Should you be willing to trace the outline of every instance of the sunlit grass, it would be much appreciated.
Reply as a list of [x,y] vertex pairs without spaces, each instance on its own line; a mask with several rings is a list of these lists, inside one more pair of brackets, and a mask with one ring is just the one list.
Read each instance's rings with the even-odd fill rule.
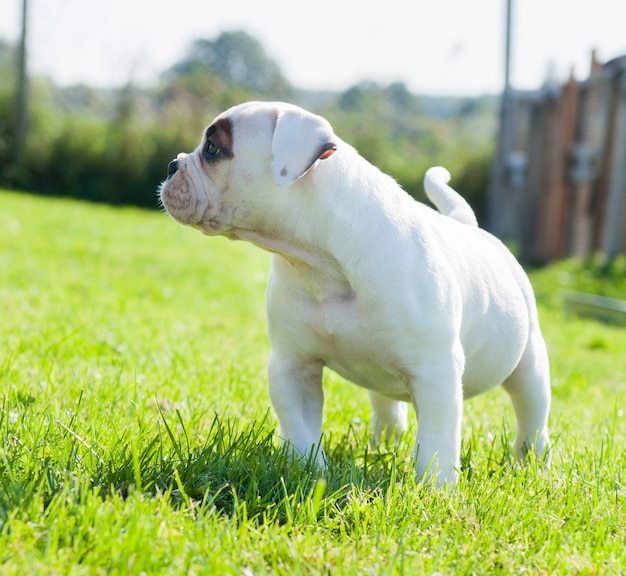
[[208,238],[175,224],[164,214],[0,193],[0,572],[4,574],[252,574],[281,573],[384,574],[618,573],[626,565],[624,513],[626,449],[626,330],[564,317],[558,294],[560,288],[593,289],[614,297],[626,296],[622,259],[609,271],[595,267],[589,272],[573,261],[531,272],[551,357],[554,399],[551,426],[554,448],[553,465],[549,473],[532,463],[523,469],[512,461],[509,448],[514,436],[515,420],[507,396],[499,389],[465,403],[461,480],[455,491],[439,491],[415,483],[409,436],[395,454],[372,452],[368,445],[369,411],[365,392],[327,373],[326,440],[330,464],[325,472],[308,463],[293,465],[278,441],[266,387],[267,342],[264,297],[269,256],[249,245]]

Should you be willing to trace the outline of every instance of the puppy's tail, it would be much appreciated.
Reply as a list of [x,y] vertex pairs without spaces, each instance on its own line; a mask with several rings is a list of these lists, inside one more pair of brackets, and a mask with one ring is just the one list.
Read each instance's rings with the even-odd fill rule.
[[447,185],[450,179],[450,175],[447,169],[438,165],[427,170],[424,179],[424,186],[426,194],[431,202],[435,205],[441,214],[448,216],[460,222],[468,225],[477,227],[478,225],[476,217],[472,209],[465,199],[458,194],[454,189]]

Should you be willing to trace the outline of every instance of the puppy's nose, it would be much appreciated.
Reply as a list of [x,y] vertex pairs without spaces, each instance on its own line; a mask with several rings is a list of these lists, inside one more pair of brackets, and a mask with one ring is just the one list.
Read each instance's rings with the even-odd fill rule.
[[167,175],[170,177],[175,174],[178,170],[179,168],[179,164],[177,159],[173,159],[168,165]]

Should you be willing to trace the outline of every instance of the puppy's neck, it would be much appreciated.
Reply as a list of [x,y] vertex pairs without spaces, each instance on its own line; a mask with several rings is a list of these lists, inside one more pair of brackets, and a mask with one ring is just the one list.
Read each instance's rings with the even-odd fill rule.
[[[285,265],[280,268],[306,292],[315,299],[320,301],[330,297],[344,296],[353,292],[355,278],[375,277],[371,270],[379,266],[378,257],[383,253],[375,247],[377,237],[392,243],[402,225],[397,220],[403,218],[410,219],[409,213],[414,202],[392,180],[362,158],[350,147],[346,147],[343,166],[335,166],[331,175],[326,176],[324,165],[304,177],[281,195],[275,194],[272,209],[262,212],[263,217],[245,222],[249,227],[236,227],[232,231],[236,237],[250,242],[279,256]],[[379,184],[373,187],[363,187],[363,177]],[[405,202],[406,210],[398,217],[398,206]]]
[[347,293],[351,291],[350,285],[340,265],[332,254],[319,250],[313,249],[309,246],[295,241],[293,237],[286,241],[276,235],[265,235],[259,232],[242,229],[235,229],[234,232],[237,237],[252,243],[280,257],[298,278],[304,289],[317,299],[321,300],[333,293]]

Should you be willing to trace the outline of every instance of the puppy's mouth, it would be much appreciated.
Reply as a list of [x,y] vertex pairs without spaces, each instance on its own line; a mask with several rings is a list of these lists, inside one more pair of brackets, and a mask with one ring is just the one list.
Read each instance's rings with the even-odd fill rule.
[[169,181],[164,183],[161,189],[160,196],[161,202],[166,211],[177,221],[182,224],[189,225],[193,225],[201,221],[205,213],[208,209],[208,200],[190,192],[186,182],[181,185],[175,186]]

